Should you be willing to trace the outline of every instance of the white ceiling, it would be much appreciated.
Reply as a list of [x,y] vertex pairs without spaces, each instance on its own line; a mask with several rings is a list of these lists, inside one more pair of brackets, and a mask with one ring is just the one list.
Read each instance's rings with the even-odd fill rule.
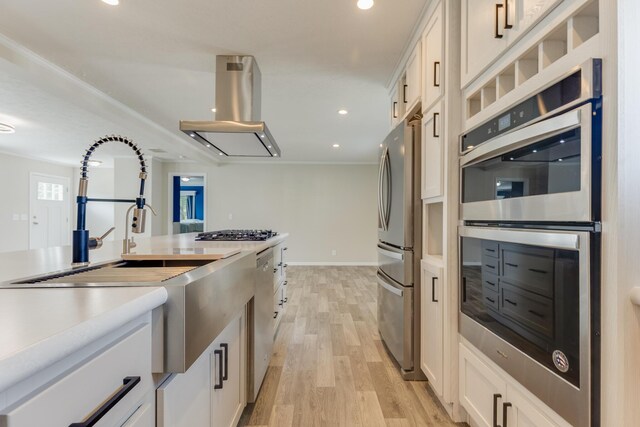
[[[84,147],[103,134],[120,133],[138,140],[145,149],[160,148],[168,152],[165,157],[176,158],[179,153],[193,159],[197,157],[178,127],[178,120],[207,120],[213,118],[215,54],[254,54],[262,71],[262,115],[283,152],[283,161],[330,162],[376,162],[377,148],[389,129],[387,86],[427,0],[378,0],[369,12],[356,9],[356,0],[275,0],[121,0],[120,6],[111,7],[98,0],[3,0],[0,33],[62,69],[41,64],[38,71],[29,61],[39,63],[36,56],[23,52],[29,60],[16,60],[16,49],[9,40],[0,41],[0,119],[16,125],[17,134],[0,137],[0,150],[35,156],[42,154],[57,161],[76,163]],[[346,117],[336,114],[341,107],[350,111]],[[338,150],[331,147],[334,143],[342,145]]]

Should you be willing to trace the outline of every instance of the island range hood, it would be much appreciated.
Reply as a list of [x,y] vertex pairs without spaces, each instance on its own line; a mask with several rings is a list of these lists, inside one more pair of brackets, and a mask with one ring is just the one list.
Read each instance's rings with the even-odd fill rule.
[[213,154],[232,157],[281,157],[281,152],[265,123],[260,120],[261,110],[261,73],[254,57],[246,55],[217,55],[216,60],[216,121],[180,121],[180,129],[202,148]]

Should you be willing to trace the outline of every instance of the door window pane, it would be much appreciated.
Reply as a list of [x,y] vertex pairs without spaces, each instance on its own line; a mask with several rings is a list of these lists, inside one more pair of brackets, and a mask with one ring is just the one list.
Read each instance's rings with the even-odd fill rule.
[[38,182],[37,187],[37,196],[38,200],[57,201],[63,201],[64,198],[63,193],[63,185],[59,184],[44,182]]

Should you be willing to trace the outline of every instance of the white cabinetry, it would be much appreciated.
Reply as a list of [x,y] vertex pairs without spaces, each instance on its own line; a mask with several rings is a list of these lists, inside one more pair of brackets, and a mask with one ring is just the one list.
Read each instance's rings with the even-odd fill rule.
[[405,82],[403,90],[403,102],[405,106],[404,111],[406,113],[412,110],[420,100],[422,89],[422,53],[421,42],[419,41],[407,61],[405,72]]
[[444,87],[443,80],[445,69],[443,50],[444,50],[443,23],[444,16],[442,3],[440,1],[434,13],[430,18],[422,37],[423,55],[424,60],[423,65],[423,94],[422,107],[424,112],[430,109],[434,104],[442,96]]
[[444,149],[443,144],[444,138],[442,125],[444,121],[442,114],[442,104],[438,103],[433,109],[424,114],[422,124],[422,176],[421,195],[422,199],[429,199],[443,196],[443,160]]
[[287,295],[287,287],[286,272],[287,266],[286,259],[286,255],[288,248],[284,241],[273,247],[274,253],[274,293],[273,297],[274,309],[274,336],[284,314],[288,300]]
[[442,268],[430,264],[422,260],[421,305],[421,368],[435,393],[439,395],[443,395],[443,359],[444,355],[443,328],[442,284],[443,272]]
[[459,355],[460,361],[459,391],[461,404],[466,410],[474,425],[485,427],[493,427],[497,425],[507,425],[511,427],[569,427],[569,424],[498,368],[494,368],[493,363],[485,361],[483,355],[478,355],[474,348],[461,342]]
[[[151,325],[147,323],[137,327],[62,374],[49,383],[10,406],[0,411],[0,427],[58,426],[65,426],[96,418],[100,420],[101,425],[122,425],[135,414],[138,409],[144,406],[143,402],[148,402],[153,392],[153,384],[151,372]],[[154,425],[153,412],[132,425],[150,427]],[[110,399],[115,405],[106,404]]]
[[462,0],[462,7],[461,86],[465,87],[496,60],[511,45],[521,38],[538,22],[564,0]]
[[172,375],[157,389],[157,427],[227,427],[236,426],[246,402],[245,386],[246,382],[246,333],[244,309],[229,324],[185,373]]

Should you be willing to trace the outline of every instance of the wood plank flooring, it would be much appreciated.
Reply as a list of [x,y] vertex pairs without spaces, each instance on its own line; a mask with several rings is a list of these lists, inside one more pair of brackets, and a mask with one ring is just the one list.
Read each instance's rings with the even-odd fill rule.
[[256,402],[247,406],[238,426],[302,427],[313,426],[378,427],[439,426],[455,426],[432,393],[426,382],[411,382],[403,381],[396,366],[382,344],[377,330],[376,315],[377,286],[374,267],[290,267],[287,272],[288,288],[288,307],[279,327],[272,359]]

